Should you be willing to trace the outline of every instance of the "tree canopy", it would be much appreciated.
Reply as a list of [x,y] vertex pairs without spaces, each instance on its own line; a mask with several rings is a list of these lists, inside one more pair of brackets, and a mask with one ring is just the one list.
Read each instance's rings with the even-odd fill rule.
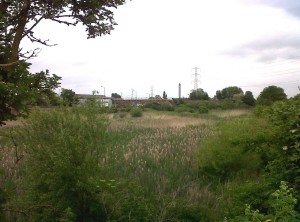
[[246,104],[250,106],[254,106],[256,101],[254,97],[252,92],[250,91],[246,91],[244,96],[242,97],[242,101]]
[[70,89],[65,89],[63,87],[60,95],[63,101],[63,105],[68,106],[73,106],[73,104],[77,104],[78,102],[78,98],[77,98],[75,93],[74,91]]
[[189,98],[193,100],[208,100],[209,98],[208,94],[201,88],[196,89],[198,90],[192,90],[190,94],[189,93]]
[[287,99],[287,95],[285,93],[283,88],[272,85],[272,86],[265,87],[258,97],[257,100],[257,104],[260,105],[272,105],[273,103],[277,101],[285,100]]
[[120,95],[117,93],[112,93],[111,96],[113,98],[117,98],[121,99],[122,98],[121,95]]
[[163,91],[163,99],[167,99],[167,95],[165,91]]
[[0,76],[0,126],[4,124],[4,121],[9,120],[13,120],[20,116],[26,116],[28,112],[28,105],[32,105],[36,104],[36,101],[43,97],[44,98],[51,100],[55,97],[55,93],[52,91],[60,85],[59,81],[61,78],[55,74],[51,75],[48,70],[33,74],[28,71],[28,63],[24,62],[20,62],[19,64],[14,66],[6,72],[0,69],[0,74],[7,74],[4,79],[3,75]]
[[[44,45],[51,46],[47,40],[42,39],[35,35],[34,30],[37,25],[42,25],[42,20],[48,20],[70,26],[75,26],[81,24],[86,27],[87,37],[92,38],[110,33],[116,24],[113,18],[114,14],[112,10],[125,3],[125,0],[91,0],[87,1],[77,0],[57,0],[53,1],[47,0],[1,0],[0,3],[0,95],[0,126],[6,120],[13,119],[17,116],[23,114],[26,107],[26,103],[28,99],[37,95],[33,92],[42,92],[46,82],[53,84],[49,88],[51,90],[59,85],[59,77],[55,75],[50,76],[48,71],[42,75],[47,78],[42,81],[36,81],[39,77],[29,72],[30,63],[26,63],[26,59],[37,56],[37,51],[34,49],[29,49],[23,50],[20,46],[21,42],[24,38],[28,38],[32,42],[36,42]],[[12,115],[12,110],[17,111]]]
[[222,99],[226,99],[233,98],[235,94],[236,95],[239,94],[243,94],[243,90],[240,88],[236,86],[229,86],[231,87],[227,87],[221,90],[216,91],[216,98],[220,100]]
[[50,20],[62,24],[75,26],[80,23],[86,27],[88,38],[94,38],[110,32],[116,24],[113,18],[114,13],[111,9],[123,4],[126,0],[91,0],[87,1],[61,0],[50,1],[48,0],[22,0],[18,1],[14,0],[2,0],[0,4],[0,30],[1,51],[5,53],[5,58],[2,58],[1,62],[2,66],[9,66],[14,62],[18,61],[19,57],[30,56],[30,54],[20,52],[20,44],[22,39],[26,37],[30,39],[33,42],[38,42],[48,46],[48,42],[37,37],[34,33],[34,28],[44,20]]

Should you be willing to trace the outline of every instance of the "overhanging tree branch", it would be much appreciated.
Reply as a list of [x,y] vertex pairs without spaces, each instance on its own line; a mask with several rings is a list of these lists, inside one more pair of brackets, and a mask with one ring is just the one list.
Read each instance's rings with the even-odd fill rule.
[[32,29],[36,27],[44,17],[45,16],[41,16],[36,22],[35,24],[31,26],[28,30],[26,30],[22,37],[22,38],[25,37],[28,33],[32,31]]

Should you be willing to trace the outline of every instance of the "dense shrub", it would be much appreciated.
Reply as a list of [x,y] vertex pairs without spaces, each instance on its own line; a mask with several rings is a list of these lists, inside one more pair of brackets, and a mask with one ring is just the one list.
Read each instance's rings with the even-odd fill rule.
[[[290,99],[290,100],[283,102],[282,101],[274,103],[274,105],[269,108],[265,108],[264,115],[272,122],[274,130],[276,134],[276,140],[273,141],[274,147],[273,152],[275,153],[273,158],[268,162],[267,168],[270,173],[270,180],[273,181],[274,186],[279,185],[277,181],[287,181],[291,187],[295,190],[297,199],[300,199],[300,145],[299,147],[300,139],[300,95]],[[300,204],[298,203],[298,211],[300,208]]]
[[207,106],[200,105],[198,110],[200,114],[201,113],[208,113],[209,111],[209,110]]
[[205,176],[211,179],[224,181],[231,179],[240,175],[247,176],[255,175],[258,170],[260,169],[262,161],[262,157],[259,151],[259,145],[262,141],[269,140],[268,135],[263,132],[264,127],[266,123],[263,121],[247,117],[246,118],[242,118],[229,122],[221,122],[217,127],[215,131],[219,133],[214,134],[211,138],[206,140],[202,145],[199,154],[199,168],[200,174]]
[[31,221],[105,221],[107,216],[106,211],[109,207],[105,206],[101,199],[102,190],[105,190],[100,181],[102,180],[101,173],[98,163],[101,153],[105,150],[104,141],[108,122],[103,116],[98,114],[99,110],[95,107],[81,107],[70,109],[45,111],[37,111],[33,113],[26,125],[19,130],[17,136],[19,145],[22,145],[26,153],[26,158],[23,164],[23,178],[22,189],[24,192],[20,193],[21,200],[20,207],[25,209],[26,220]]
[[143,113],[141,108],[134,107],[136,108],[132,108],[130,112],[131,117],[140,117],[144,114]]
[[292,188],[295,199],[299,199],[300,195],[299,181],[300,163],[300,151],[299,147],[300,137],[300,95],[285,101],[277,102],[268,107],[259,106],[255,108],[254,113],[258,116],[254,117],[241,117],[235,120],[221,123],[217,126],[215,135],[203,142],[199,156],[199,173],[210,179],[207,181],[221,181],[219,185],[214,182],[217,192],[222,191],[223,198],[220,205],[224,207],[224,212],[230,217],[243,214],[245,204],[250,204],[256,211],[247,208],[248,214],[228,221],[252,221],[255,216],[260,216],[264,220],[268,218],[260,215],[264,214],[269,216],[269,218],[280,221],[297,221],[300,219],[295,219],[295,214],[288,219],[287,214],[279,220],[279,210],[290,206],[289,211],[292,212],[299,211],[299,203],[294,202],[286,203],[281,202],[281,206],[273,206],[276,201],[270,197],[270,194],[280,192],[275,190],[280,186],[280,181],[286,181],[288,186]]
[[269,208],[267,212],[262,212],[257,209],[252,211],[253,205],[246,204],[246,208],[243,214],[237,216],[232,219],[227,220],[233,222],[238,222],[243,221],[247,222],[256,221],[270,221],[291,222],[295,222],[300,220],[299,214],[294,210],[296,202],[297,204],[297,199],[293,195],[293,190],[286,185],[288,184],[284,181],[281,181],[279,189],[268,195],[265,198],[266,201],[269,202]]

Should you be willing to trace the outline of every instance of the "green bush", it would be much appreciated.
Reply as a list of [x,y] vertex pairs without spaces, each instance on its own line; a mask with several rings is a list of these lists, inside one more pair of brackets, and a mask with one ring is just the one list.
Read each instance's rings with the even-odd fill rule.
[[20,196],[22,208],[27,209],[26,214],[28,221],[106,221],[106,213],[109,206],[105,206],[101,199],[101,194],[105,187],[101,186],[101,170],[98,166],[100,157],[105,150],[104,140],[108,123],[107,119],[100,115],[96,107],[89,106],[63,110],[37,111],[33,113],[25,126],[18,130],[18,143],[23,146],[26,153],[26,158],[23,167],[23,187],[24,193]]
[[[267,169],[270,173],[269,177],[271,182],[275,186],[279,186],[278,181],[287,181],[294,190],[296,199],[300,199],[300,173],[300,145],[299,147],[300,139],[300,95],[295,97],[283,102],[283,101],[276,102],[270,107],[265,109],[264,116],[268,118],[272,123],[272,125],[276,139],[272,140],[273,148],[272,152],[274,152],[273,158],[268,161]],[[300,205],[298,202],[297,209],[300,210]]]
[[165,111],[174,111],[174,107],[172,105],[168,103],[164,103],[163,105],[162,103],[162,110]]
[[[242,117],[219,124],[216,129],[216,134],[204,141],[200,150],[199,159],[199,173],[209,179],[208,182],[216,181],[220,181],[219,185],[215,182],[212,183],[217,187],[216,192],[222,192],[223,197],[220,202],[224,209],[224,214],[235,218],[228,221],[262,221],[270,218],[275,221],[299,221],[299,218],[295,219],[295,212],[299,212],[300,204],[293,201],[300,198],[299,174],[300,168],[300,151],[299,147],[300,139],[300,111],[300,95],[285,101],[275,102],[272,106],[266,107],[259,106],[254,109],[255,117]],[[286,181],[294,192],[282,197],[287,202],[279,201],[279,196],[275,197],[271,193],[279,193],[275,190],[280,184],[281,188],[281,192],[285,192],[279,181]],[[249,206],[247,208],[246,218],[243,214],[245,204],[249,204],[257,210],[253,211]],[[285,216],[278,216],[283,209],[292,213],[285,213]],[[292,193],[294,198],[290,198]]]
[[218,124],[215,130],[217,133],[204,141],[199,152],[199,173],[211,179],[218,181],[224,181],[240,176],[250,177],[255,174],[260,170],[263,160],[263,155],[260,151],[260,145],[262,142],[271,140],[272,133],[266,130],[268,122],[250,117],[239,117],[241,118],[226,122],[224,121]]
[[160,111],[164,110],[162,109],[162,105],[156,102],[152,102],[154,103],[149,103],[144,106],[147,108],[153,109],[159,111]]
[[200,105],[198,110],[200,114],[201,112],[201,114],[204,113],[208,113],[209,111],[208,107],[206,106]]
[[269,203],[269,208],[266,213],[261,213],[258,209],[252,210],[250,205],[246,203],[246,208],[243,215],[236,216],[234,219],[229,219],[228,221],[236,222],[241,221],[249,222],[260,221],[269,221],[290,222],[294,222],[299,221],[299,214],[295,210],[295,204],[297,203],[297,199],[293,197],[293,190],[287,186],[287,182],[281,181],[280,188],[275,191],[269,195],[266,199]]
[[140,117],[144,114],[143,113],[141,108],[134,107],[136,108],[131,109],[130,113],[131,117]]

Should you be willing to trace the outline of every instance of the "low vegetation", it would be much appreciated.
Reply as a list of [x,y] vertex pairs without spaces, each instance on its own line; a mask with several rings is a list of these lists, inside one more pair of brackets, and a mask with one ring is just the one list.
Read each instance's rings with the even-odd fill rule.
[[[79,107],[35,110],[27,121],[17,126],[2,128],[0,142],[1,147],[0,200],[1,207],[0,218],[5,221],[177,221],[181,222],[204,221],[299,221],[299,160],[299,122],[300,96],[288,100],[277,102],[273,106],[257,107],[252,111],[248,109],[230,110],[223,111],[219,109],[206,111],[190,112],[149,111],[148,109],[138,108],[109,111],[95,107],[95,102]],[[181,107],[200,111],[200,105],[196,100],[175,107],[175,111]],[[133,112],[142,112],[141,118],[132,118]]]

